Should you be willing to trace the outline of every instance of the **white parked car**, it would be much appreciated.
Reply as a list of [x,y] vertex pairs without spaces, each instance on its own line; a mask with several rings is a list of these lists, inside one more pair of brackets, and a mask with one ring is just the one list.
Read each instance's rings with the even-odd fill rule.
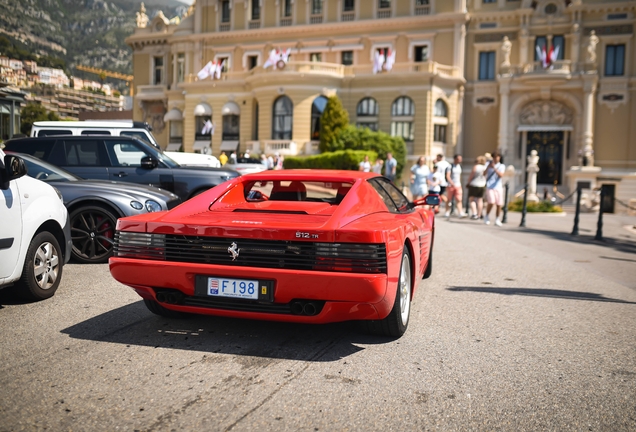
[[[151,129],[147,123],[129,120],[88,120],[86,121],[42,121],[34,122],[31,132],[31,137],[69,135],[86,135],[133,136],[149,143],[158,149],[161,149],[151,132]],[[167,151],[163,153],[180,165],[185,166],[194,166],[220,168],[221,164],[215,156],[205,154]]]
[[19,295],[32,300],[41,300],[53,296],[61,281],[63,265],[70,259],[72,247],[71,233],[68,212],[62,201],[61,194],[51,186],[39,180],[26,176],[27,170],[25,163],[18,155],[7,155],[0,149],[0,288],[16,284]]

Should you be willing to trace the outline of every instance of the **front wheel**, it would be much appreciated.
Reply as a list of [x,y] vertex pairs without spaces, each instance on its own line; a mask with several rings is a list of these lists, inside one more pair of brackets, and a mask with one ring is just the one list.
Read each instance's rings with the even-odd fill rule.
[[392,309],[388,316],[382,320],[378,321],[367,321],[367,328],[371,333],[381,335],[395,337],[399,337],[403,335],[407,329],[410,316],[411,290],[411,259],[409,251],[405,248],[402,255],[401,265],[394,304]]
[[26,299],[38,301],[52,297],[57,289],[61,281],[63,265],[63,256],[58,242],[54,235],[48,232],[41,232],[33,238],[27,251],[21,278],[17,284],[19,289],[19,294]]

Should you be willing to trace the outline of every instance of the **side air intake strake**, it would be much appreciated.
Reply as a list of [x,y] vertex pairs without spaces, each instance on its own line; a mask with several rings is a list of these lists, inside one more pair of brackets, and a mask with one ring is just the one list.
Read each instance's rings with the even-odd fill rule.
[[327,243],[287,241],[219,238],[212,237],[134,233],[117,231],[115,237],[114,256],[120,257],[230,266],[245,267],[276,268],[298,270],[306,270],[381,274],[387,272],[386,246],[382,244]]

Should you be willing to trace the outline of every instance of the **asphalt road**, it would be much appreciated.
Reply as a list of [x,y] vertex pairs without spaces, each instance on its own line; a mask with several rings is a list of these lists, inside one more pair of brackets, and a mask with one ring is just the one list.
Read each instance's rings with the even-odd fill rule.
[[460,220],[438,220],[433,278],[420,282],[413,304],[410,326],[404,338],[393,340],[360,334],[353,323],[311,326],[200,317],[174,321],[152,315],[132,290],[113,281],[106,265],[66,265],[62,285],[54,298],[39,303],[21,304],[5,290],[0,295],[0,430],[287,430],[291,431],[390,430],[636,430],[636,236],[621,227],[622,219],[608,222],[620,242],[595,243],[584,237],[576,240],[558,235],[569,223],[532,216],[529,229],[519,231],[514,224],[501,228]]

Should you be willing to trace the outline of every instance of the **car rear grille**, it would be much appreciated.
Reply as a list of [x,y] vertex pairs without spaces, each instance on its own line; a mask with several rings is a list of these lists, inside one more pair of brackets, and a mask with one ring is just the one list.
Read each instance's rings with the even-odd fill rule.
[[[117,232],[115,236],[115,256],[204,264],[244,267],[270,268],[361,273],[387,273],[386,246],[382,244],[325,243],[309,242],[218,238],[197,236],[163,235],[141,233]],[[234,259],[232,249],[238,254]]]

